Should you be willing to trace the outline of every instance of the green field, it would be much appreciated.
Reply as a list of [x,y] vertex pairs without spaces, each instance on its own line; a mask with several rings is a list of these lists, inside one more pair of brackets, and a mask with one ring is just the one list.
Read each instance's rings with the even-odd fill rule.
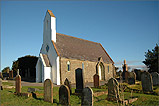
[[[54,87],[53,90],[53,99],[54,103],[53,104],[46,102],[44,102],[43,93],[43,87],[25,86],[23,86],[22,89],[22,93],[26,93],[28,88],[38,88],[39,90],[40,91],[36,91],[37,95],[37,97],[29,97],[29,98],[21,96],[14,95],[15,89],[5,89],[1,91],[0,90],[1,97],[0,101],[1,106],[5,106],[12,105],[12,106],[17,105],[15,106],[34,105],[32,106],[39,105],[41,106],[46,105],[44,106],[53,105],[60,105],[59,102],[59,97],[58,95],[59,87]],[[139,82],[139,84],[128,86],[130,85],[126,85],[129,87],[124,91],[128,91],[127,92],[123,92],[122,94],[125,100],[131,98],[131,95],[138,98],[139,99],[131,104],[132,105],[159,105],[159,95],[158,97],[157,93],[151,94],[143,94],[142,92],[136,93],[130,93],[132,89],[142,90],[141,89],[141,85]],[[94,97],[94,105],[117,105],[117,103],[115,102],[108,101],[106,100],[107,96],[108,95],[104,94],[103,95],[96,97]],[[80,96],[72,95],[71,96],[70,101],[72,106],[77,105],[81,105],[81,101]],[[101,86],[100,89],[95,88],[91,88],[93,89],[93,92],[100,92],[107,91],[107,86],[105,85],[103,86]],[[159,92],[159,88],[158,86],[153,88],[156,89],[153,91],[158,92]],[[13,84],[9,83],[3,82],[3,85],[11,85]],[[76,88],[72,88],[72,92],[74,93],[75,89]]]

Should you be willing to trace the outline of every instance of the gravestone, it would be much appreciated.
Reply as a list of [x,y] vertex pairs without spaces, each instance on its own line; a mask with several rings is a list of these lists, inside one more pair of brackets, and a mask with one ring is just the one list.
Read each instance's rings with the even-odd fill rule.
[[152,72],[151,74],[153,82],[153,85],[156,85],[154,86],[159,85],[159,74],[156,72]]
[[70,105],[70,93],[69,88],[65,85],[61,85],[59,89],[59,102],[61,105],[68,106]]
[[81,104],[83,106],[93,106],[93,90],[89,87],[87,87],[83,89],[82,94],[82,98],[81,101],[82,99]]
[[51,80],[50,79],[46,79],[44,82],[44,101],[53,103],[53,85]]
[[142,81],[141,80],[141,75],[142,71],[141,70],[135,69],[134,71],[136,75],[136,80]]
[[108,100],[120,100],[119,90],[119,86],[118,82],[115,78],[111,78],[110,80],[109,78],[108,85]]
[[16,94],[20,95],[21,91],[21,76],[19,75],[17,75],[15,81],[16,79],[15,83],[16,87],[15,86],[16,92]]
[[71,85],[70,81],[66,78],[64,84],[65,85],[69,88],[70,94],[72,94]]
[[2,83],[2,79],[0,77],[0,90],[3,90]]
[[99,87],[100,83],[99,79],[99,75],[95,74],[93,77],[94,81],[94,87],[97,88]]
[[136,76],[135,72],[129,72],[128,80],[128,84],[135,84]]
[[82,91],[84,87],[84,83],[83,70],[80,68],[76,69],[75,71],[76,75],[75,73],[76,81],[76,86],[75,93],[82,93]]
[[153,90],[153,86],[152,77],[150,73],[148,72],[143,72],[141,75],[142,88],[143,92],[152,92]]
[[10,71],[9,72],[9,79],[13,79],[13,70],[12,70]]

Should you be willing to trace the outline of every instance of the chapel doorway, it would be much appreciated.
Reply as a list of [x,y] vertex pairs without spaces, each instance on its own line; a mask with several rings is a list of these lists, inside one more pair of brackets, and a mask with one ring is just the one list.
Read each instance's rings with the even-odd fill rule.
[[104,66],[102,62],[100,62],[100,64],[98,66],[98,71],[99,79],[101,80],[105,80],[105,70]]
[[77,93],[81,93],[84,87],[84,83],[83,70],[80,68],[79,68],[75,70],[75,75],[76,83],[76,87],[75,92]]

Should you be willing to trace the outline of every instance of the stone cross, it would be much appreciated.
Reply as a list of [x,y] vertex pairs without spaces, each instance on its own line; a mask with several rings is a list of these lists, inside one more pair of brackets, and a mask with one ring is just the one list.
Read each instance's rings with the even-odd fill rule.
[[153,90],[153,86],[152,77],[150,73],[148,72],[143,72],[141,75],[142,88],[143,92],[152,92]]
[[48,102],[53,103],[53,84],[51,80],[50,79],[46,79],[44,82],[44,101]]
[[15,81],[16,79],[15,83],[16,87],[15,86],[16,94],[19,95],[20,95],[21,91],[21,76],[19,75],[17,75]]
[[93,90],[89,87],[87,87],[83,89],[82,94],[81,105],[84,106],[93,106]]
[[82,93],[82,91],[84,87],[84,81],[83,70],[80,68],[79,68],[75,70],[76,80],[76,86],[75,93]]
[[97,88],[99,87],[100,83],[99,79],[99,75],[97,74],[96,73],[93,77],[94,81],[94,87]]
[[151,74],[153,82],[153,85],[156,85],[154,86],[159,85],[159,74],[156,72],[152,72]]
[[69,88],[65,85],[61,85],[59,89],[59,102],[61,105],[68,106],[70,105],[70,92]]
[[72,94],[71,85],[70,81],[66,78],[64,84],[65,85],[69,88],[70,92],[70,94]]
[[119,86],[118,82],[115,78],[111,78],[110,80],[109,78],[108,85],[108,99],[111,100],[120,100],[119,90]]

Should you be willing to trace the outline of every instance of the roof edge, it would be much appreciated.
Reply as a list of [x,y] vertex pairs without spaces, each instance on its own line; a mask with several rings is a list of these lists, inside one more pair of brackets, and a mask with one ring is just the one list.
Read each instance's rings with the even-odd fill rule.
[[53,40],[52,41],[53,45],[58,56],[60,56],[56,46]]
[[114,62],[109,55],[101,44],[102,43],[99,43],[102,48],[110,59],[113,63],[114,65]]
[[51,17],[55,17],[56,18],[52,11],[51,10],[47,10],[47,11]]

